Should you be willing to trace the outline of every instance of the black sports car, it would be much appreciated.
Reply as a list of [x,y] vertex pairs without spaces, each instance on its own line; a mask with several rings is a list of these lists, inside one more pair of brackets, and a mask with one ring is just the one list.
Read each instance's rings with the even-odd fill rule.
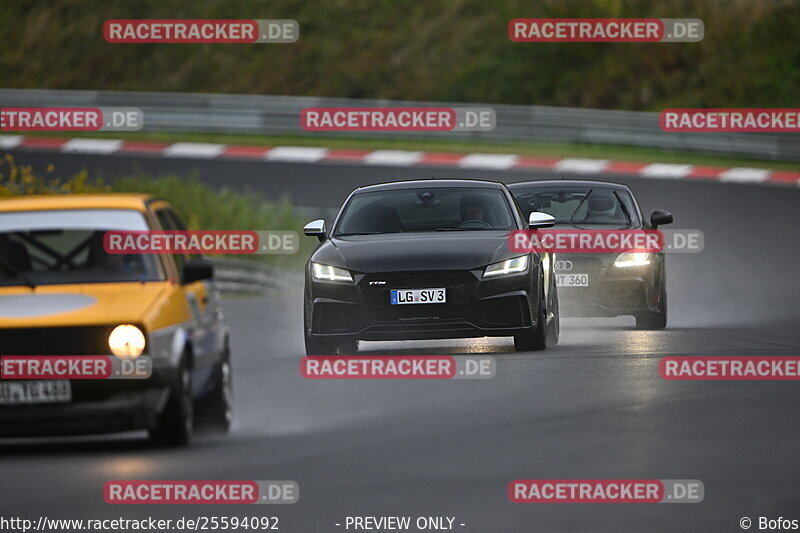
[[508,189],[501,183],[473,180],[435,179],[386,183],[359,188],[348,197],[328,232],[322,219],[306,225],[304,234],[318,237],[321,242],[305,267],[304,324],[306,350],[309,355],[327,355],[357,351],[359,340],[437,339],[494,336],[513,336],[516,350],[540,350],[559,341],[559,308],[552,261],[549,253],[513,253],[507,243],[510,231],[553,225],[554,218],[538,212],[526,220]]
[[[558,286],[562,297],[562,310],[566,316],[611,316],[634,315],[637,329],[664,329],[667,321],[667,297],[664,253],[625,252],[621,253],[556,253],[554,264]],[[510,184],[509,188],[525,213],[544,212],[556,217],[556,229],[610,230],[653,229],[673,221],[672,215],[668,211],[654,210],[648,222],[644,221],[637,203],[630,189],[624,185],[597,181],[575,180],[545,180]]]

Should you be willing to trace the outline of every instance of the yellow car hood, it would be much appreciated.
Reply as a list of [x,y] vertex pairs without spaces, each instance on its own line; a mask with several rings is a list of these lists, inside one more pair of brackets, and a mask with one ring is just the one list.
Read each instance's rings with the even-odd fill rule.
[[162,302],[167,298],[173,287],[172,282],[74,284],[60,285],[41,285],[32,290],[27,287],[0,287],[0,328],[99,325],[123,323],[134,323],[152,327],[152,320],[161,321],[158,317]]

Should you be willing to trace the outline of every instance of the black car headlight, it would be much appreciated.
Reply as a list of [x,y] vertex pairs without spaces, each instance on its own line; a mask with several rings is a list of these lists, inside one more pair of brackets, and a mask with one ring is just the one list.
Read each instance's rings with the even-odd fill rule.
[[351,274],[348,270],[341,268],[323,264],[312,262],[312,276],[315,281],[328,282],[354,282]]
[[528,267],[529,256],[525,255],[492,264],[487,266],[483,274],[484,278],[494,277],[525,272]]

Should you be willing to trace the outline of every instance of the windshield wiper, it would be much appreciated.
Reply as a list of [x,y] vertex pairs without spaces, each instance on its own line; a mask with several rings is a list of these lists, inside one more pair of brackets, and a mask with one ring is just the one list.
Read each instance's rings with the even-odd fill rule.
[[492,230],[497,228],[486,227],[466,228],[449,228],[445,227],[443,228],[436,228],[435,232],[436,231],[473,231]]
[[26,285],[32,289],[36,289],[36,285],[28,275],[23,272],[18,270],[11,265],[4,257],[0,257],[0,265],[13,276],[16,278],[22,279],[26,284]]
[[624,203],[621,199],[617,192],[615,190],[614,194],[618,201],[624,214],[625,214],[627,222],[627,226],[630,227],[632,223],[632,219],[628,210]]
[[590,188],[586,195],[581,199],[572,213],[569,220],[569,224],[572,224],[575,216],[582,205],[588,198],[594,189]]
[[359,232],[343,233],[339,233],[334,236],[337,237],[348,236],[369,235],[374,235],[387,234],[392,232],[385,232],[375,231],[373,232]]

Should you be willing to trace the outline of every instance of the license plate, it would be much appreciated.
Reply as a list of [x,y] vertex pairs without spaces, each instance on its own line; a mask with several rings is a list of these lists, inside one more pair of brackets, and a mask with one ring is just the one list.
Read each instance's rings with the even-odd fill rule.
[[390,292],[390,303],[393,305],[408,304],[419,304],[446,303],[446,288],[431,288],[429,289],[392,289]]
[[72,397],[71,390],[71,383],[67,380],[47,380],[45,381],[0,381],[0,405],[34,404],[51,403],[63,403],[71,401]]
[[588,287],[589,283],[589,274],[574,273],[569,274],[556,274],[556,281],[558,287]]

